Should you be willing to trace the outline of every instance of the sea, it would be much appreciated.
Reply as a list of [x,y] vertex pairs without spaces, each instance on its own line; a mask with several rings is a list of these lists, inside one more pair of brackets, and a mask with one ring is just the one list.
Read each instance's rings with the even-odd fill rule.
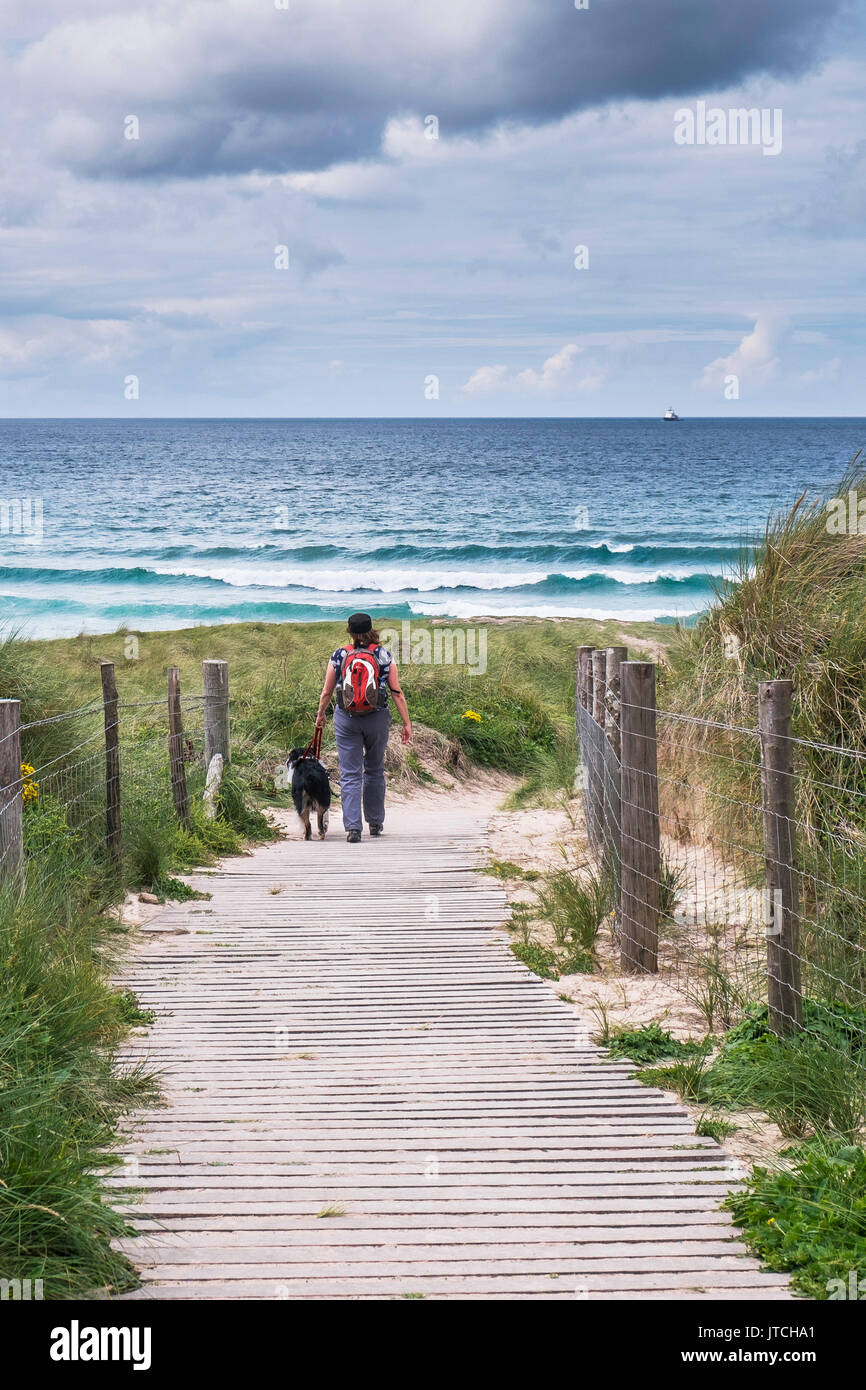
[[866,437],[866,419],[685,419],[669,423],[658,419],[144,419],[0,420],[0,628],[39,638],[127,629],[139,631],[241,621],[312,621],[364,608],[378,618],[533,616],[609,618],[665,622],[695,620],[763,531],[768,515],[786,510],[803,490],[830,496]]

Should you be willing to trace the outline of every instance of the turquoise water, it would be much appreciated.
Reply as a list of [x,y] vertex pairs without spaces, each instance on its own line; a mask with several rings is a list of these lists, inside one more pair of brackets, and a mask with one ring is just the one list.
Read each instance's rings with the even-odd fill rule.
[[743,545],[761,532],[767,513],[788,507],[802,489],[830,491],[866,437],[866,420],[770,419],[760,420],[524,420],[0,421],[0,600],[3,621],[38,637],[111,630],[122,624],[140,630],[252,619],[273,621],[339,617],[360,606],[382,616],[577,615],[631,619],[689,618],[708,604],[718,579],[733,568]]

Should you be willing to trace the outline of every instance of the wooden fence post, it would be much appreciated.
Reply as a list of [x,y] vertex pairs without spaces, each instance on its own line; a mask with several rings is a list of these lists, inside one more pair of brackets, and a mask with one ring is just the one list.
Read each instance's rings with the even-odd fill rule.
[[578,647],[576,652],[575,669],[574,702],[575,724],[575,730],[579,738],[579,719],[578,712],[580,705],[580,648]]
[[650,662],[625,661],[620,664],[621,698],[620,726],[622,774],[621,798],[622,852],[621,890],[621,953],[623,970],[634,973],[658,973],[658,930],[661,863],[658,800],[656,723],[655,666]]
[[619,759],[621,746],[620,733],[620,667],[628,658],[628,649],[624,645],[606,648],[606,674],[605,717],[604,724],[607,738]]
[[104,712],[106,776],[106,826],[108,851],[116,861],[120,858],[122,849],[120,778],[119,730],[118,703],[114,663],[105,661],[100,664]]
[[621,795],[620,676],[620,667],[628,657],[627,647],[622,646],[606,648],[605,701],[605,733],[614,755],[612,767],[606,780],[609,826],[609,837],[613,858],[613,870],[619,883],[622,857]]
[[578,704],[584,708],[590,708],[591,672],[592,653],[595,649],[591,646],[582,645],[578,649]]
[[[607,862],[610,854],[609,827],[609,809],[606,791],[607,772],[602,739],[593,728],[593,753],[590,777],[591,794],[595,817],[596,848]],[[606,658],[604,649],[594,649],[591,656],[591,690],[590,711],[593,723],[599,731],[603,729],[606,685]]]
[[594,648],[589,645],[580,645],[577,654],[577,688],[576,713],[583,780],[584,801],[587,837],[590,844],[594,846],[596,842],[591,782],[593,762],[593,753],[585,738],[580,738],[580,710],[591,713],[592,703],[592,655]]
[[604,726],[604,701],[606,685],[606,652],[602,649],[595,649],[592,654],[592,703],[591,710],[593,718],[597,724]]
[[20,725],[20,701],[3,698],[0,702],[0,880],[19,873],[23,865],[23,814]]
[[769,1020],[772,1031],[778,1035],[790,1034],[802,1028],[802,1010],[795,860],[795,790],[792,733],[792,704],[793,684],[792,680],[776,680],[759,683],[759,724],[762,758],[763,826],[767,897],[772,906],[767,931],[767,963]]
[[170,775],[174,808],[179,821],[184,827],[189,828],[190,820],[184,756],[181,696],[179,668],[171,666],[168,670],[168,704]]
[[203,665],[205,756],[205,768],[209,768],[212,759],[217,752],[222,755],[224,765],[228,765],[230,760],[229,701],[229,684],[228,663],[223,660],[204,660]]

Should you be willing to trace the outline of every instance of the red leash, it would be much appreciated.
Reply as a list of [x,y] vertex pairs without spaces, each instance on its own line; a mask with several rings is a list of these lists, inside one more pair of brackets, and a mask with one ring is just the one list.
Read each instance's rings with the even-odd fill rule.
[[321,747],[323,730],[317,726],[313,738],[304,751],[300,760],[303,760],[310,756],[317,760],[320,758]]

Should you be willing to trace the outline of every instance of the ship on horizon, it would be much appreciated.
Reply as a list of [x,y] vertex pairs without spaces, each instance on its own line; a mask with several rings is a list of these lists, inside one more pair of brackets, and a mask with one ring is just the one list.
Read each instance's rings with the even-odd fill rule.
[[663,418],[666,421],[678,421],[680,418],[672,406],[665,411]]

